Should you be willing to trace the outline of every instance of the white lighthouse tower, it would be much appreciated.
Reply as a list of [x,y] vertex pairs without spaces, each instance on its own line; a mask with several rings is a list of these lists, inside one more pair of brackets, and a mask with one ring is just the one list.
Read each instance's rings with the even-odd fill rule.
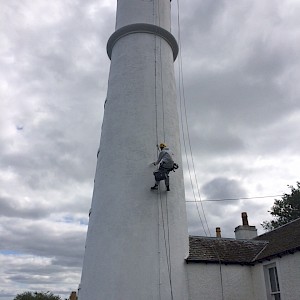
[[[178,52],[178,47],[175,39],[170,32],[170,0],[118,0],[116,30],[111,36],[107,45],[107,51],[111,61],[107,95],[95,179],[94,189],[79,295],[79,300],[188,300],[188,291],[184,258],[188,256],[188,239],[183,179],[179,135],[179,126],[176,102],[176,93],[173,64]],[[166,191],[162,182],[158,191],[150,191],[150,186],[154,184],[153,172],[156,168],[149,164],[156,160],[158,153],[156,145],[164,141],[175,154],[175,160],[181,167],[174,173],[170,173],[170,192]]]

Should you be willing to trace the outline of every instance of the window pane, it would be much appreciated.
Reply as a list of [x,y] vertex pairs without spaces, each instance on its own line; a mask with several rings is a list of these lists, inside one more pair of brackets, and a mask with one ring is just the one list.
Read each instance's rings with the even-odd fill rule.
[[273,268],[269,268],[269,274],[271,289],[272,292],[275,292],[280,291],[279,286],[277,272],[276,267],[271,267]]
[[274,294],[274,299],[277,300],[281,300],[280,295],[281,294],[276,294],[275,296]]
[[277,292],[277,286],[276,281],[275,268],[270,268],[269,271],[270,281],[271,287],[271,291],[273,292]]
[[275,276],[277,288],[277,291],[280,291],[279,284],[278,276],[277,272],[277,268],[275,266],[274,268],[275,272]]

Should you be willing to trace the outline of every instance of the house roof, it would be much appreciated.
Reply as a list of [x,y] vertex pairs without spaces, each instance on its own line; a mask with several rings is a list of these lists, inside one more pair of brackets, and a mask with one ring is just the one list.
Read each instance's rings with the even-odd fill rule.
[[256,261],[261,261],[267,258],[270,258],[276,256],[281,256],[293,253],[300,250],[300,218],[295,220],[278,228],[266,233],[256,237],[254,240],[259,241],[265,240],[269,242],[267,247],[260,253],[256,259]]
[[242,240],[222,238],[203,237],[197,236],[190,236],[189,241],[190,248],[189,253],[189,257],[185,260],[188,262],[220,263],[231,264],[243,264],[250,265],[268,259],[293,253],[296,251],[300,251],[300,218],[289,223],[274,230],[261,235],[253,239],[246,240]]
[[206,237],[190,236],[189,240],[190,244],[189,256],[186,261],[189,262],[196,262],[219,263],[219,262],[227,264],[253,264],[254,259],[264,248],[269,242],[264,241],[242,240],[218,238]]

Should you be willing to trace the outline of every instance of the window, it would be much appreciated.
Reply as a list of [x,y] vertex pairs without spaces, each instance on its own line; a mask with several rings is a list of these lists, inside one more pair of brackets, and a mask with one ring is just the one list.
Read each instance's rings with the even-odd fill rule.
[[268,300],[281,300],[280,292],[280,288],[279,283],[277,269],[276,264],[265,265],[265,275],[268,298]]

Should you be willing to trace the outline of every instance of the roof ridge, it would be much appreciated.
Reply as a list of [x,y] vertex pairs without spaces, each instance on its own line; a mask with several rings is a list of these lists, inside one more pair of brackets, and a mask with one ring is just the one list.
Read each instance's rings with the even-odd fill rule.
[[289,222],[278,227],[264,233],[258,236],[259,237],[261,237],[265,235],[270,234],[270,233],[280,229],[293,223],[297,221],[300,221],[300,217],[296,219]]
[[256,260],[259,256],[267,247],[269,243],[269,241],[263,241],[266,243],[264,247],[258,252],[251,262],[255,262]]
[[268,242],[267,240],[263,240],[247,239],[242,239],[230,238],[226,238],[220,237],[222,238],[215,237],[199,236],[193,236],[189,235],[189,238],[207,239],[216,240],[216,241],[223,240],[230,241],[245,242],[258,243],[263,243]]

